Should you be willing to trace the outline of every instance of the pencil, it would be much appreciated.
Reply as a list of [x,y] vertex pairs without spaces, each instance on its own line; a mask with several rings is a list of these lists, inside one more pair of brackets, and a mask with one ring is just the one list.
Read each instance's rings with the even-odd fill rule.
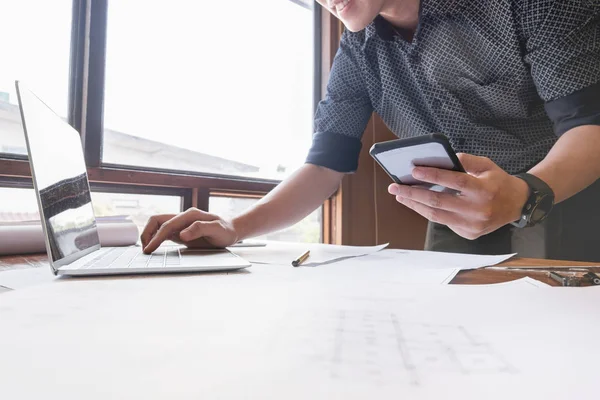
[[310,254],[310,250],[308,250],[305,252],[300,256],[296,259],[292,261],[292,266],[297,267],[302,263],[308,258]]

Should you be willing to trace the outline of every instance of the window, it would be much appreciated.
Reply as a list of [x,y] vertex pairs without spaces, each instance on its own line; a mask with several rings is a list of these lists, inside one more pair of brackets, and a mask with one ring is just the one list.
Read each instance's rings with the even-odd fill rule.
[[0,224],[7,223],[11,223],[29,221],[39,221],[40,217],[39,216],[37,200],[33,189],[7,188],[0,188],[0,199],[3,199],[0,203]]
[[140,235],[148,220],[152,215],[161,214],[178,214],[181,210],[181,197],[177,196],[114,193],[92,192],[92,200],[96,217],[129,217],[137,225]]
[[[157,214],[178,214],[181,210],[182,197],[177,196],[99,192],[93,191],[92,196],[95,216],[99,219],[129,217],[136,225],[141,233],[150,217]],[[12,200],[3,202],[0,208],[0,224],[29,221],[39,221],[39,216],[37,200],[33,189],[6,188],[0,188],[0,198]],[[298,242],[321,242],[321,210],[318,209],[303,220],[288,229],[263,236],[258,239]],[[259,200],[255,198],[232,197],[217,195],[210,196],[209,211],[219,215],[224,218],[231,218],[239,214]]]
[[15,80],[21,80],[40,95],[53,110],[63,117],[67,117],[70,40],[72,0],[28,1],[0,0],[0,7],[2,14],[0,25],[0,36],[2,40],[2,59],[0,63],[0,153],[26,155],[27,153],[15,89]]
[[109,2],[108,12],[103,151],[104,163],[261,178],[282,179],[303,163],[311,142],[313,109],[314,50],[312,1],[301,0],[241,0],[201,2],[173,1],[165,3],[131,0]]
[[[139,0],[118,1],[62,0],[43,2],[0,0],[2,15],[0,34],[4,38],[0,77],[0,200],[0,222],[40,219],[33,189],[20,189],[32,183],[14,83],[20,79],[60,116],[80,131],[97,215],[102,218],[130,213],[141,230],[150,214],[176,213],[188,207],[219,209],[219,201],[236,210],[247,207],[253,200],[236,197],[242,192],[261,197],[303,163],[311,143],[315,93],[320,93],[321,15],[313,0],[279,0],[216,2],[190,2],[178,0],[161,4]],[[320,211],[293,228],[267,237],[271,239],[319,241],[321,232]]]
[[[322,241],[321,234],[321,209],[319,208],[297,224],[287,229],[263,236],[257,239],[284,241],[293,242],[304,242],[317,243]],[[209,211],[218,215],[224,218],[231,218],[238,215],[258,201],[256,198],[230,197],[224,196],[210,196]]]
[[[128,217],[142,230],[151,216],[157,214],[178,214],[181,210],[181,197],[175,196],[95,192],[91,193],[95,216],[100,219],[108,217]],[[31,221],[39,221],[40,217],[35,193],[33,189],[7,188],[0,188],[0,198],[11,200],[2,202],[0,206],[0,223],[5,223]]]

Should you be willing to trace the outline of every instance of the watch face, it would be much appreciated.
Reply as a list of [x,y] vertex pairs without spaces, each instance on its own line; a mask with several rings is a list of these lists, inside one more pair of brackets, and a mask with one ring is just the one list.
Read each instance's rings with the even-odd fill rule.
[[545,219],[550,212],[553,207],[553,197],[548,195],[542,195],[538,200],[531,215],[530,221],[533,223],[539,222]]

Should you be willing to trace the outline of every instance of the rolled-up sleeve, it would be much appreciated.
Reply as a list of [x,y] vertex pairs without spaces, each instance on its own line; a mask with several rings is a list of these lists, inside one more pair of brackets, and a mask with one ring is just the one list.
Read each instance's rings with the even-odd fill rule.
[[600,125],[600,0],[530,0],[523,3],[526,4],[523,15],[523,30],[527,39],[525,60],[530,66],[532,75],[539,95],[545,102],[546,112],[554,124],[555,133],[559,136],[571,129],[583,125]]
[[318,105],[314,122],[314,133],[312,146],[306,159],[306,163],[322,166],[340,172],[353,172],[357,169],[359,154],[362,146],[361,139],[373,109],[360,68],[352,49],[347,31],[342,37],[340,47],[335,57],[327,87],[326,97]]
[[597,83],[567,96],[556,99],[545,104],[546,111],[548,115],[554,122],[556,135],[560,136],[566,132],[576,127],[584,125],[600,125],[600,83]]

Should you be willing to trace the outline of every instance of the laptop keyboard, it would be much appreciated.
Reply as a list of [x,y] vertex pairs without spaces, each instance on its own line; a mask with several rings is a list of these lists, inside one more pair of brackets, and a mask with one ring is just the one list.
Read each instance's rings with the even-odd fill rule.
[[178,247],[157,249],[156,251],[149,255],[143,253],[141,247],[116,247],[98,250],[98,255],[83,265],[78,269],[99,269],[122,268],[133,268],[137,269],[148,268],[157,268],[181,265],[181,254]]

